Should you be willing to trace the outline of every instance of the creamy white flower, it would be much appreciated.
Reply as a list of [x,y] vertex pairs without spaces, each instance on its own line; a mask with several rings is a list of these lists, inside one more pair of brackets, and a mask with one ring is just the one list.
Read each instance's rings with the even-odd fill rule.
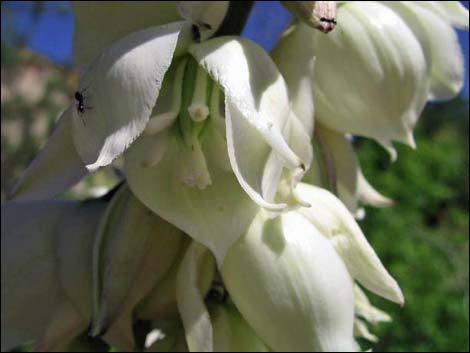
[[255,219],[246,233],[229,251],[221,269],[223,279],[232,299],[240,312],[261,339],[274,351],[353,351],[355,346],[353,338],[354,304],[352,280],[343,262],[331,244],[319,230],[303,216],[296,211],[285,213],[275,219],[271,219],[262,210]]
[[273,211],[279,211],[302,202],[294,192],[294,187],[310,164],[311,148],[308,137],[290,110],[287,89],[281,75],[270,58],[259,46],[245,39],[233,37],[221,37],[190,46],[189,51],[193,58],[180,60],[170,71],[169,82],[174,89],[164,87],[157,105],[161,108],[149,123],[150,132],[138,139],[126,155],[125,171],[131,189],[148,207],[195,239],[211,249],[220,265],[227,250],[244,231],[257,212],[257,204]]
[[[444,4],[437,2],[341,2],[338,12],[336,29],[327,35],[313,30],[302,24],[293,25],[281,39],[274,53],[275,60],[284,74],[292,93],[306,101],[306,97],[315,98],[317,119],[329,128],[342,132],[374,138],[391,153],[392,159],[397,157],[391,141],[399,141],[414,147],[412,132],[427,99],[449,99],[460,91],[464,78],[461,52],[452,25],[468,29],[468,11],[455,1]],[[313,96],[312,85],[301,84],[310,70],[310,79],[315,79]],[[311,119],[309,111],[301,120]],[[316,57],[315,66],[312,71],[312,57]],[[297,60],[288,60],[293,56]]]

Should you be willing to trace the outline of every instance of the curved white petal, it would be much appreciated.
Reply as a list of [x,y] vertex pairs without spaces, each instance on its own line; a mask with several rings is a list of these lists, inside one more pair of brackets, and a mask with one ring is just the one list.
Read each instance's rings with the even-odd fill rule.
[[391,151],[391,141],[397,141],[413,146],[412,130],[420,116],[428,95],[428,84],[425,57],[421,46],[414,34],[406,24],[394,11],[377,2],[348,2],[338,8],[338,27],[327,35],[311,29],[301,24],[296,28],[303,33],[304,40],[315,40],[315,64],[315,100],[316,118],[326,126],[334,130],[373,138]]
[[96,299],[93,328],[93,334],[106,332],[104,339],[110,344],[119,348],[129,350],[135,349],[132,330],[133,312],[137,305],[165,275],[173,263],[181,245],[182,232],[166,222],[149,210],[131,194],[127,187],[122,187],[114,197],[100,226],[94,248],[94,290]]
[[64,191],[78,182],[88,173],[73,143],[71,133],[72,114],[74,107],[72,106],[65,111],[60,118],[55,129],[46,144],[24,172],[23,173],[10,195],[11,200],[24,201],[42,200],[51,198]]
[[[166,153],[158,164],[154,167],[148,168],[142,162],[149,145],[152,145],[155,138],[160,138],[159,134],[154,137],[142,136],[132,147],[126,155],[125,171],[129,185],[132,191],[145,205],[164,219],[182,230],[194,239],[208,247],[213,253],[220,265],[228,249],[243,233],[254,217],[258,210],[258,206],[243,192],[233,173],[217,167],[212,161],[208,160],[212,183],[203,190],[187,186],[180,178],[180,171],[185,161],[181,159],[183,149],[187,148],[174,131],[169,131],[170,135]],[[213,146],[213,140],[208,138],[202,145],[204,151]]]
[[441,100],[450,99],[454,97],[459,93],[463,86],[465,78],[464,60],[457,35],[451,25],[429,8],[412,3],[403,1],[401,2],[385,2],[389,6],[401,16],[412,30],[423,47],[425,54],[429,72],[430,85],[429,100]]
[[447,21],[453,26],[462,29],[469,30],[469,10],[459,1],[413,1],[413,3],[431,10],[435,12]]
[[263,171],[273,150],[278,156],[278,168],[301,169],[305,168],[300,159],[288,145],[283,135],[283,131],[289,117],[289,104],[286,84],[275,65],[264,50],[250,41],[245,39],[232,37],[221,37],[199,44],[190,45],[189,51],[199,63],[223,89],[225,94],[225,110],[227,141],[230,160],[234,172],[242,187],[254,201],[269,209],[278,210],[287,206],[281,202],[276,204],[271,202],[273,197],[262,190]]
[[404,302],[404,297],[397,283],[389,274],[380,261],[372,247],[370,245],[353,217],[339,199],[325,189],[320,188],[310,185],[301,183],[298,187],[299,193],[312,204],[310,208],[303,208],[298,211],[303,214],[318,228],[323,235],[329,239],[345,263],[352,277],[371,291],[385,298],[402,305]]
[[204,294],[200,290],[200,285],[201,277],[208,277],[212,280],[215,268],[213,259],[209,251],[203,246],[193,241],[189,247],[184,257],[179,270],[177,280],[176,294],[178,307],[185,330],[186,339],[190,352],[213,352],[213,332],[209,314],[204,302]]
[[72,5],[74,17],[73,53],[76,64],[83,66],[87,65],[105,49],[118,40],[129,34],[149,27],[162,25],[182,19],[178,12],[175,1],[161,1],[157,2],[137,1],[109,1],[105,2],[85,1],[73,1]]
[[84,97],[84,113],[74,110],[73,125],[73,139],[78,152],[89,170],[93,170],[109,164],[127,149],[130,144],[142,133],[149,119],[156,102],[165,74],[171,63],[180,32],[185,22],[176,22],[167,25],[149,28],[129,35],[118,41],[104,51],[90,66],[81,79],[79,91]]
[[378,208],[391,206],[395,203],[393,200],[379,193],[367,180],[361,171],[359,171],[358,176],[358,194],[359,200],[366,205],[370,205]]
[[311,223],[296,211],[292,211],[272,220],[262,211],[251,225],[246,234],[230,250],[221,269],[221,274],[232,299],[240,312],[262,340],[274,351],[353,351],[353,286],[352,281],[342,261],[332,246]]

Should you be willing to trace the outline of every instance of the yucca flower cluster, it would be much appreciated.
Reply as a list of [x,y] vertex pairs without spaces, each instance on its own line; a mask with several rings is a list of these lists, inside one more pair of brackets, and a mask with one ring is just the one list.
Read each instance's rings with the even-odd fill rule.
[[[362,2],[304,1],[284,2],[295,18],[270,55],[255,43],[237,35],[219,36],[217,31],[232,14],[230,1],[193,2],[100,3],[74,2],[75,23],[74,48],[76,64],[84,70],[75,99],[60,117],[53,135],[19,181],[9,200],[2,205],[2,352],[31,341],[39,351],[63,351],[76,349],[77,339],[86,334],[101,338],[118,350],[175,351],[359,351],[358,337],[376,341],[367,324],[390,320],[390,316],[371,305],[362,287],[402,306],[405,302],[401,289],[382,264],[355,220],[364,217],[363,205],[388,206],[393,202],[376,191],[363,175],[352,145],[355,135],[373,138],[396,158],[393,140],[415,147],[412,131],[427,101],[453,98],[460,91],[464,78],[462,56],[454,28],[468,29],[468,11],[457,2]],[[112,166],[121,170],[124,180],[105,196],[94,200],[72,201],[52,199],[93,171]],[[146,339],[136,338],[137,328]]]

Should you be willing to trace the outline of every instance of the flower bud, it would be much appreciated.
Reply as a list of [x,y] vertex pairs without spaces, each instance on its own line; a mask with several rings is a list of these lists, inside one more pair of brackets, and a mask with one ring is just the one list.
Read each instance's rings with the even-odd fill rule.
[[94,314],[93,331],[95,335],[106,331],[105,339],[111,344],[127,350],[135,349],[132,330],[132,316],[135,308],[164,276],[168,271],[173,263],[181,245],[183,233],[173,226],[163,220],[148,209],[130,193],[127,187],[123,186],[114,197],[106,212],[101,224],[94,248]]
[[[400,16],[383,4],[376,2],[348,2],[338,7],[338,21],[341,25],[327,36],[315,31],[300,23],[292,27],[280,40],[277,51],[286,50],[297,53],[298,60],[282,60],[285,56],[280,56],[276,61],[282,73],[293,73],[297,71],[290,66],[303,67],[309,65],[311,58],[315,56],[314,72],[310,79],[314,79],[315,118],[328,128],[346,133],[374,138],[395,157],[392,140],[414,146],[412,131],[426,102],[428,94],[428,83],[426,62],[422,47],[413,32]],[[294,79],[286,75],[286,80],[290,86],[295,85],[289,82]],[[304,47],[311,48],[305,53]]]

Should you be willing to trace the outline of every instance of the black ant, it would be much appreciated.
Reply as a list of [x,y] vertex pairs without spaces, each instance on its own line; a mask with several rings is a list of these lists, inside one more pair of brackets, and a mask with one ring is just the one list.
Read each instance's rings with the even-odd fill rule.
[[[86,109],[90,110],[93,108],[85,105],[85,100],[86,96],[83,94],[86,92],[87,88],[82,91],[76,91],[74,96],[77,101],[77,111],[80,116],[85,113]],[[83,119],[82,117],[82,122],[84,123]]]

